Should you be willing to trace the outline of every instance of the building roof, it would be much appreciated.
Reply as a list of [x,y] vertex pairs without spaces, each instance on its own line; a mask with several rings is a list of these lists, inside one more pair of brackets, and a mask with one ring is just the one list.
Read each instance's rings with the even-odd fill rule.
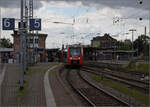
[[0,48],[0,52],[13,52],[15,50],[12,48]]
[[104,34],[104,36],[98,36],[93,38],[93,40],[109,40],[118,41],[110,36],[108,35],[110,34]]
[[115,50],[117,51],[110,50],[106,50],[102,52],[114,53],[133,53],[137,51],[133,50]]
[[[18,31],[15,30],[13,34],[10,35],[14,36],[19,36],[20,35]],[[38,34],[38,36],[46,36],[47,38],[48,34],[40,33],[39,33]],[[36,36],[37,34],[38,33],[27,33],[31,36]]]

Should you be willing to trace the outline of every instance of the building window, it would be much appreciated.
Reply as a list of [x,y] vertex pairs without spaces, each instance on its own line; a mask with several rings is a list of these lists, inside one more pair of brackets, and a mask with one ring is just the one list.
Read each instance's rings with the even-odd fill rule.
[[35,42],[37,45],[39,40],[37,38],[36,40],[35,38]]
[[31,40],[28,42],[33,43],[33,39],[29,39]]

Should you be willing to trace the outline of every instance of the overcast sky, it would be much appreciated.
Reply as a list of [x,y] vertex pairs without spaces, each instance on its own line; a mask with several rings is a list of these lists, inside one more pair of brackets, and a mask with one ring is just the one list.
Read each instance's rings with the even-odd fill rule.
[[[98,35],[98,36],[102,36],[104,33],[108,33],[118,40],[120,40],[131,39],[131,32],[128,30],[133,28],[137,30],[134,34],[134,39],[136,39],[139,35],[144,33],[144,26],[148,27],[147,28],[147,35],[149,32],[149,20],[150,0],[143,0],[143,3],[141,4],[138,3],[139,0],[34,0],[34,17],[37,17],[42,19],[42,29],[41,33],[45,33],[48,34],[47,40],[46,43],[46,48],[52,48],[61,47],[61,44],[66,44],[77,43],[81,42],[85,44],[90,44],[90,40],[94,37]],[[0,0],[1,14],[2,18],[4,17],[19,18],[20,16],[20,0]],[[2,37],[10,38],[12,41],[12,37],[9,35],[13,32],[11,31],[2,31]],[[73,19],[75,19],[75,22],[73,26],[70,24],[56,24],[52,22],[57,21],[68,23],[73,23]],[[114,17],[118,17],[121,19],[119,23],[113,24],[113,20],[117,20],[118,19]],[[137,20],[141,17],[143,20],[141,21]],[[127,35],[123,33],[130,33],[130,34]]]

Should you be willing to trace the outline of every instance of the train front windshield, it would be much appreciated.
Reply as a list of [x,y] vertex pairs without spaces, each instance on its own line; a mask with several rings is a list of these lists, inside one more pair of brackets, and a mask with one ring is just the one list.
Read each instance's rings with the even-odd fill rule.
[[77,57],[80,57],[81,52],[81,48],[70,48],[70,57],[75,57],[73,56]]

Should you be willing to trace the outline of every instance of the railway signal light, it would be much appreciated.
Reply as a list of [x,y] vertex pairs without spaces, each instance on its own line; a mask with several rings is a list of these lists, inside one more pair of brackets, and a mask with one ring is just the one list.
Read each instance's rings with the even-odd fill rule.
[[139,18],[140,21],[144,19],[143,18]]
[[143,3],[143,0],[138,0],[138,3],[141,4]]

